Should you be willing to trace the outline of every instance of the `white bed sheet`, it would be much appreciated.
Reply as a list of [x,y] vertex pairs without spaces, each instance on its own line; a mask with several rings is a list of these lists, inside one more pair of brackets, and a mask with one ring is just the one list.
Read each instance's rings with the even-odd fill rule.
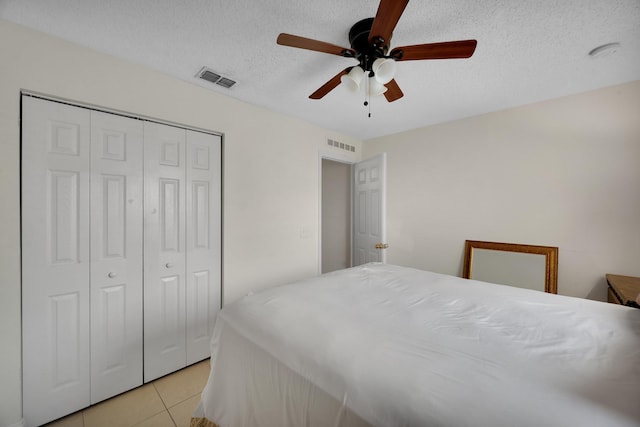
[[640,310],[615,305],[475,281],[386,264],[369,264],[249,295],[223,308],[217,318],[212,341],[211,373],[194,417],[205,417],[222,427],[251,426],[468,426],[640,426]]

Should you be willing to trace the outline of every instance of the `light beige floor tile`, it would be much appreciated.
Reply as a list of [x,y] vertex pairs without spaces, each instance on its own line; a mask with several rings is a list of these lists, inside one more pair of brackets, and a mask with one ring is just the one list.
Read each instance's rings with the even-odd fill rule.
[[146,420],[139,424],[136,424],[135,427],[175,427],[175,425],[167,410],[160,413]]
[[152,384],[148,384],[98,404],[83,411],[85,427],[129,427],[141,422],[165,410],[166,409]]
[[159,379],[153,382],[153,383],[167,408],[171,407],[202,392],[208,378],[210,366],[209,359]]
[[200,399],[200,393],[174,406],[169,408],[169,412],[175,423],[177,427],[189,427],[192,414],[196,407]]
[[67,416],[51,423],[45,425],[44,427],[83,427],[84,425],[82,412],[77,412]]

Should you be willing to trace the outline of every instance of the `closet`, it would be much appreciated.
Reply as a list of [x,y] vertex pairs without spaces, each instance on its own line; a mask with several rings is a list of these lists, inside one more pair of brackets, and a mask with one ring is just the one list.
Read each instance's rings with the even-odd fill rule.
[[213,319],[220,307],[221,213],[221,139],[217,135],[23,95],[22,100],[22,308],[23,330],[23,411],[26,425],[41,425],[208,357]]

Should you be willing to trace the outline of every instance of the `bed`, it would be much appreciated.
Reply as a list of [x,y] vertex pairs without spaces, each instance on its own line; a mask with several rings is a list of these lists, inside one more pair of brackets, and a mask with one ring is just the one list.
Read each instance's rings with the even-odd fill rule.
[[198,427],[405,426],[640,426],[640,309],[458,278],[399,266],[375,263],[343,270],[252,294],[224,307],[218,315],[213,333],[210,375],[190,424]]

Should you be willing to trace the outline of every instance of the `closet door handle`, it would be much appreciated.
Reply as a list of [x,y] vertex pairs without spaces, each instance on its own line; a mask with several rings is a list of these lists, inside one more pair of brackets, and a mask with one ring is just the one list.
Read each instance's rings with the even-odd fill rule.
[[171,263],[166,263],[165,266],[167,268],[172,268],[173,266],[173,264]]
[[108,275],[109,278],[114,278],[118,275],[114,272],[109,272]]

